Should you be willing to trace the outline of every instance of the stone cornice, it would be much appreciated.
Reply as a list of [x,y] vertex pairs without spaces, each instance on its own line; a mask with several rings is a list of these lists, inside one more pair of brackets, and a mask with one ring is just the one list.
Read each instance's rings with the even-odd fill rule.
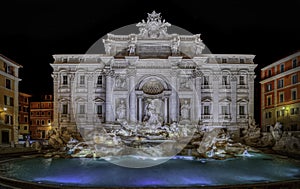
[[267,66],[262,68],[261,70],[263,71],[270,68],[280,64],[288,61],[298,56],[300,56],[300,52],[297,52],[293,54],[279,60]]
[[295,73],[299,71],[300,71],[300,67],[295,67],[297,68],[294,68],[279,74],[273,76],[259,82],[262,84],[272,81],[276,79],[278,79],[287,75]]

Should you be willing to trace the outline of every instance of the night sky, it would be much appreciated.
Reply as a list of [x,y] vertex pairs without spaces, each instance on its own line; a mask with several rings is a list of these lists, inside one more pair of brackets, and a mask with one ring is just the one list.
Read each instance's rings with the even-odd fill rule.
[[[0,3],[1,7],[0,52],[23,66],[20,75],[22,79],[20,83],[20,91],[36,95],[46,93],[52,93],[52,80],[51,75],[52,69],[49,64],[53,62],[52,54],[84,54],[92,44],[107,33],[126,25],[133,24],[147,18],[147,14],[155,10],[162,13],[161,15],[167,22],[185,29],[195,34],[200,33],[203,41],[209,48],[212,53],[247,54],[256,54],[255,63],[259,65],[256,70],[258,75],[261,68],[300,49],[300,34],[299,13],[300,1],[286,1],[262,3],[264,1],[245,1],[235,0],[219,1],[209,0],[205,1],[199,0],[195,1],[187,0],[176,1],[153,0],[149,1],[139,0],[118,1],[114,0],[106,1],[92,1],[86,0],[82,1],[44,0],[7,0]],[[258,90],[256,85],[257,100],[258,98]],[[256,78],[257,84],[260,75]]]

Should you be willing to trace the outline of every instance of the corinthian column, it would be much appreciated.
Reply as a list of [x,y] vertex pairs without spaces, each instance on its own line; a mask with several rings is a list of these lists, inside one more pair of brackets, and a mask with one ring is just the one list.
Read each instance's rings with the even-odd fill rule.
[[176,71],[172,71],[171,76],[171,82],[172,92],[170,96],[170,116],[171,122],[176,122],[178,121],[177,118],[178,105],[177,96],[177,73]]
[[135,80],[136,70],[132,69],[129,69],[127,73],[129,77],[129,109],[129,120],[131,123],[135,123],[137,120],[136,112],[137,108],[136,96],[135,91]]
[[105,118],[106,122],[113,122],[114,120],[114,113],[112,107],[112,95],[113,83],[114,71],[112,70],[107,70],[105,74],[106,78],[106,93],[105,110]]

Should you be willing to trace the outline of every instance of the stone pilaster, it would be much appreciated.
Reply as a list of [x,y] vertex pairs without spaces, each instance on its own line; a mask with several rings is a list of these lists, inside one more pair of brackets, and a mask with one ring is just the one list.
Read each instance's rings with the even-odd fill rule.
[[130,114],[129,120],[131,123],[135,123],[137,120],[136,112],[137,108],[137,103],[135,91],[135,80],[136,70],[134,69],[129,69],[127,73],[129,77],[129,93],[130,91],[129,98],[129,116]]
[[216,123],[220,120],[218,120],[219,114],[219,86],[220,74],[219,76],[216,72],[213,76],[212,89],[213,87],[213,103],[212,108],[213,118],[213,122]]
[[105,110],[105,114],[106,122],[109,123],[114,121],[114,114],[112,105],[113,87],[113,78],[115,74],[113,70],[108,70],[105,72],[106,80],[106,95]]
[[231,117],[231,122],[236,123],[237,119],[237,111],[238,107],[237,106],[237,80],[236,76],[232,76],[231,79],[231,108],[230,106],[231,110],[230,109]]

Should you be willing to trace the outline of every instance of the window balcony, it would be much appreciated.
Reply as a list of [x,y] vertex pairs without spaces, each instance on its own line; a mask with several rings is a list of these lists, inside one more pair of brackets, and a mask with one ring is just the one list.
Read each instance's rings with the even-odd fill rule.
[[231,119],[231,115],[225,115],[227,114],[223,115],[219,115],[219,119],[226,120],[230,120]]
[[213,115],[206,115],[202,114],[201,117],[202,120],[211,120],[213,117]]

